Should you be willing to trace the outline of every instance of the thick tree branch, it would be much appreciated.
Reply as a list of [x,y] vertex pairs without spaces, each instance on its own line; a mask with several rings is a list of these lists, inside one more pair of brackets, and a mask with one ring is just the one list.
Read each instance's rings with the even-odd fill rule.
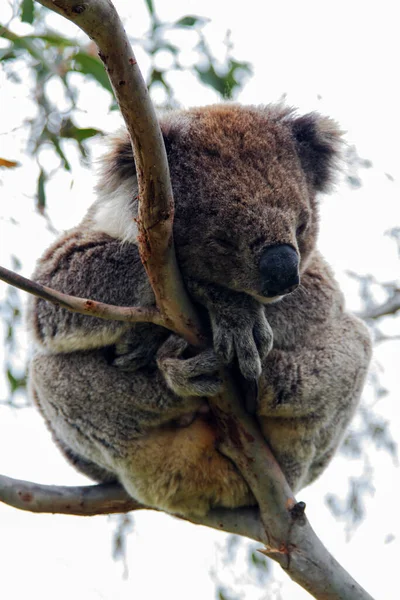
[[200,322],[186,292],[176,261],[172,233],[174,204],[165,149],[157,117],[146,86],[122,24],[114,7],[109,0],[94,0],[82,2],[75,0],[37,0],[43,5],[75,23],[97,44],[99,55],[104,64],[132,141],[139,187],[139,236],[141,257],[154,290],[157,305],[163,315],[167,327],[179,333],[193,345],[203,345]]
[[[41,514],[46,513],[82,516],[95,516],[107,514],[130,512],[136,510],[155,510],[136,501],[129,495],[120,484],[114,483],[83,486],[61,486],[45,485],[16,479],[0,475],[0,501],[18,509]],[[204,517],[194,517],[187,519],[192,523],[211,527],[229,533],[245,536],[260,542],[263,536],[258,510],[254,508],[244,508],[237,511],[226,509],[215,509]]]
[[21,510],[37,513],[52,513],[85,516],[90,516],[117,513],[122,513],[145,508],[128,495],[120,485],[111,483],[86,486],[60,486],[44,485],[12,478],[0,474],[0,501]]
[[[172,237],[173,201],[165,151],[157,120],[145,85],[121,23],[114,8],[109,0],[90,0],[80,3],[75,0],[38,0],[44,5],[74,22],[97,43],[100,56],[104,62],[132,140],[139,183],[140,213],[139,221],[141,256],[156,295],[157,305],[168,327],[178,332],[194,345],[200,346],[203,342],[199,322],[184,288],[176,263]],[[211,402],[223,435],[223,450],[235,463],[253,491],[260,508],[260,519],[256,511],[247,510],[213,511],[202,520],[202,524],[231,531],[227,523],[238,533],[260,540],[266,545],[265,553],[281,564],[291,577],[320,600],[367,600],[371,598],[330,555],[315,535],[304,516],[304,506],[296,501],[279,467],[253,419],[246,413],[229,377],[225,377],[225,392]],[[59,488],[45,489],[40,486],[18,482],[12,491],[12,480],[1,478],[0,483],[8,491],[2,495],[7,503],[26,508],[29,503],[37,511],[46,505],[46,495],[54,505]],[[88,510],[88,497],[97,499],[104,492],[107,513],[119,504],[119,511],[124,502],[131,502],[119,488],[113,489],[108,486],[95,486],[88,492],[76,491],[74,506],[83,505]],[[68,496],[68,488],[60,488]],[[100,500],[98,510],[102,513]],[[28,501],[32,490],[32,499]],[[60,504],[65,507],[62,498]]]

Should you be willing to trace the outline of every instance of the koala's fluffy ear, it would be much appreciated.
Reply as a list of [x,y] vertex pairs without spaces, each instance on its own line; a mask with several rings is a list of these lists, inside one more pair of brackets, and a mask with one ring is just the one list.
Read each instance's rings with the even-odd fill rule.
[[334,178],[335,173],[338,168],[338,162],[342,141],[341,137],[343,133],[339,128],[336,122],[328,117],[324,117],[316,113],[310,113],[303,116],[293,118],[291,125],[301,163],[307,177],[316,191],[327,191]]
[[[121,129],[114,135],[109,137],[108,143],[109,147],[109,151],[101,159],[101,174],[102,178],[98,186],[99,191],[105,190],[110,193],[116,189],[125,182],[137,176],[133,152],[129,135],[125,129]],[[164,142],[168,153],[169,141],[164,134]]]

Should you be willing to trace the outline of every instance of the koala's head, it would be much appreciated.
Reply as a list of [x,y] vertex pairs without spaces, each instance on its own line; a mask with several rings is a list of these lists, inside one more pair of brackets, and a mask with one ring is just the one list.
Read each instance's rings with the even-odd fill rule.
[[[160,121],[167,152],[175,203],[174,237],[178,259],[183,274],[208,282],[214,282],[233,290],[251,294],[263,302],[272,302],[296,288],[315,247],[318,225],[316,194],[329,189],[336,166],[341,133],[334,121],[314,113],[299,117],[291,110],[282,106],[242,107],[235,105],[216,105],[192,110],[167,113]],[[132,194],[133,162],[129,139],[125,136],[118,139],[107,159],[107,168],[99,189],[100,195],[96,219],[102,222],[102,230],[131,241],[134,236],[132,215],[135,193]]]
[[235,105],[220,105],[188,111],[165,117],[162,126],[169,161],[176,208],[174,234],[179,262],[183,272],[205,281],[213,281],[233,290],[251,294],[263,302],[273,301],[295,289],[315,247],[318,225],[316,193],[328,190],[334,172],[341,132],[333,121],[315,114],[298,117],[290,109],[279,107],[242,107]]

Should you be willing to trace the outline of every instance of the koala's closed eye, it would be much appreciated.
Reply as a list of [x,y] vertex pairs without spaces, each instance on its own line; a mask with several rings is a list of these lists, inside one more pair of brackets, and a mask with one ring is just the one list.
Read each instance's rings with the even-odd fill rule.
[[308,228],[310,220],[310,215],[306,213],[308,212],[303,212],[299,215],[298,222],[296,232],[296,237],[300,237],[301,236],[305,233]]
[[234,241],[230,239],[229,239],[226,235],[222,234],[209,239],[211,240],[209,241],[219,249],[225,252],[233,252],[238,250],[238,248]]
[[296,236],[298,237],[304,234],[308,226],[308,223],[304,221],[299,224],[296,230]]

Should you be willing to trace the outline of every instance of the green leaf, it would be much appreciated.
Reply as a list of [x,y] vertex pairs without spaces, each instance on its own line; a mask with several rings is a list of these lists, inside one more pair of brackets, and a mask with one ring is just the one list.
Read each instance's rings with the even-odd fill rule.
[[145,0],[147,7],[149,11],[150,15],[154,16],[155,12],[154,5],[152,0]]
[[37,197],[37,206],[39,210],[39,211],[43,211],[46,205],[46,199],[45,188],[46,176],[45,172],[41,169],[38,180]]
[[21,12],[21,21],[27,23],[32,24],[34,19],[34,5],[33,0],[23,0],[21,6],[22,11]]
[[11,369],[7,369],[7,378],[10,386],[10,390],[12,394],[20,388],[22,388],[26,386],[26,376],[16,377],[12,374]]
[[109,79],[104,68],[103,64],[99,59],[82,52],[78,52],[73,58],[73,66],[72,70],[90,76],[94,79],[105,89],[113,95],[113,91]]
[[4,62],[8,60],[13,60],[16,58],[16,54],[9,48],[1,48],[0,51],[0,61],[2,61]]
[[267,571],[269,570],[269,567],[265,557],[257,551],[255,551],[251,553],[251,560],[252,564],[258,568],[260,568]]
[[174,23],[175,28],[176,27],[180,27],[184,28],[188,27],[193,27],[196,25],[203,26],[209,20],[205,18],[193,15],[188,15],[184,17],[183,17]]
[[65,169],[67,171],[71,171],[71,167],[69,162],[62,149],[58,139],[56,136],[51,136],[51,142],[52,142],[57,154],[58,154],[62,161]]
[[240,80],[236,77],[239,72],[250,74],[251,70],[249,63],[243,62],[238,62],[231,59],[229,61],[229,69],[225,74],[219,75],[211,63],[207,69],[201,69],[196,66],[195,70],[198,74],[201,81],[207,85],[215,89],[222,97],[230,99],[232,97],[234,89],[240,85]]
[[225,79],[217,74],[213,66],[209,65],[208,69],[200,69],[199,67],[195,67],[195,69],[198,74],[201,81],[207,85],[215,89],[221,96],[225,96],[227,87],[226,84]]
[[66,38],[55,33],[46,33],[48,34],[36,35],[27,35],[20,38],[22,40],[41,40],[46,42],[50,45],[61,47],[66,47],[66,46],[70,47],[77,46],[77,41]]
[[60,131],[60,137],[74,139],[80,143],[85,140],[95,136],[103,133],[102,131],[94,128],[79,128],[75,126],[71,123],[66,127],[62,127]]
[[97,135],[102,135],[103,133],[102,131],[94,128],[76,128],[74,139],[75,139],[79,142],[81,142]]

